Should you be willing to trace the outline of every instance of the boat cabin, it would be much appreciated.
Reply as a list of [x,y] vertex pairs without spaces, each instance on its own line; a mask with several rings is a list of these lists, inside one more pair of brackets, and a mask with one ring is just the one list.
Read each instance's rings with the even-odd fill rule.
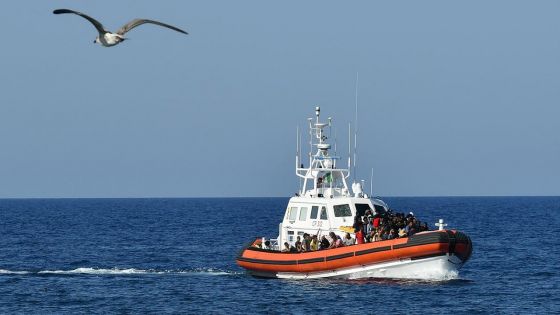
[[307,233],[311,235],[325,235],[332,231],[343,237],[346,232],[354,233],[353,227],[355,214],[363,216],[367,210],[371,210],[373,214],[386,212],[389,209],[383,201],[376,199],[348,197],[329,198],[321,197],[312,198],[302,197],[292,197],[288,205],[283,220],[279,227],[278,245],[287,242],[294,245],[298,235],[303,240],[303,234]]
[[[331,145],[326,142],[330,135],[332,119],[328,117],[328,123],[319,122],[320,108],[315,107],[316,119],[308,118],[310,142],[309,167],[304,167],[300,162],[300,152],[299,133],[296,157],[296,175],[301,178],[301,186],[296,196],[291,198],[288,205],[282,222],[279,226],[279,234],[277,239],[273,240],[274,248],[280,250],[285,241],[294,246],[298,235],[302,240],[304,233],[321,236],[333,232],[342,237],[348,232],[354,234],[353,225],[356,214],[363,216],[368,209],[374,213],[382,213],[388,210],[388,206],[381,200],[372,198],[363,192],[361,182],[355,182],[349,187],[346,181],[350,174],[350,156],[348,160],[347,168],[339,168],[337,164],[340,158],[330,154]],[[328,132],[324,129],[329,128]]]

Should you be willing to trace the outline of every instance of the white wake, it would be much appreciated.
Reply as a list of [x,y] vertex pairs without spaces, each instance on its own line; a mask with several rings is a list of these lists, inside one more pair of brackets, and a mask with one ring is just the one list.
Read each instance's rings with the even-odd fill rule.
[[81,267],[80,268],[64,270],[42,270],[38,271],[18,270],[12,270],[0,269],[0,275],[30,275],[34,274],[45,275],[203,275],[216,276],[235,275],[239,273],[211,268],[198,268],[182,270],[165,270],[147,269],[125,268],[103,268]]
[[14,271],[10,270],[0,269],[0,275],[5,274],[27,274],[31,272],[28,271]]

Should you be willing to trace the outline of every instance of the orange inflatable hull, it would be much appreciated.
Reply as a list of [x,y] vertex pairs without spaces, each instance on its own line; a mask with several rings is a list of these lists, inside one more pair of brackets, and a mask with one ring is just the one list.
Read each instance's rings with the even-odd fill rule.
[[256,246],[261,242],[260,237],[242,249],[237,259],[238,265],[257,274],[268,274],[273,275],[279,272],[304,273],[310,273],[349,268],[362,265],[368,265],[406,259],[419,259],[450,254],[457,256],[463,264],[468,260],[472,252],[472,244],[470,238],[464,233],[453,230],[443,230],[419,233],[409,237],[375,242],[317,251],[297,253],[287,253],[262,249]]

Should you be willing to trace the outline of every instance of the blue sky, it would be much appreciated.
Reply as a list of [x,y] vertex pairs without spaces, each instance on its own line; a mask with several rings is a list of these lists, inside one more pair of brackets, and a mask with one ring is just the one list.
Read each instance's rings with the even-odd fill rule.
[[[355,77],[359,71],[359,176],[368,180],[373,167],[375,194],[385,196],[516,195],[560,195],[560,2],[554,1],[288,1],[276,2],[250,1],[4,1],[0,19],[4,31],[0,53],[0,148],[0,197],[195,197],[218,196],[289,196],[298,189],[294,169],[296,125],[304,126],[315,105],[321,105],[324,115],[334,117],[339,147],[347,147],[347,124],[353,120]],[[70,8],[92,15],[113,31],[136,16],[159,20],[187,30],[188,36],[149,24],[129,32],[130,41],[109,49],[92,44],[97,31],[79,16],[51,14],[55,8]]]

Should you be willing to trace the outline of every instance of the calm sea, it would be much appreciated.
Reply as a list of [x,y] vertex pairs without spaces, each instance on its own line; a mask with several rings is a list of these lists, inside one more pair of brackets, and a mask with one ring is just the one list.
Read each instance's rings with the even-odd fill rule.
[[183,199],[54,199],[0,200],[0,313],[52,314],[71,313],[131,313],[150,314],[173,313],[239,313],[312,314],[316,313],[381,314],[430,314],[435,313],[474,314],[478,313],[545,314],[560,314],[560,247],[558,243],[560,232],[560,197],[473,198],[442,198],[385,198],[391,207],[404,212],[413,211],[416,216],[432,225],[438,218],[444,218],[450,227],[462,230],[470,236],[474,244],[473,256],[461,271],[459,279],[447,281],[345,280],[294,281],[273,279],[259,279],[248,276],[235,263],[235,258],[242,245],[257,235],[275,236],[288,199],[283,198]]

